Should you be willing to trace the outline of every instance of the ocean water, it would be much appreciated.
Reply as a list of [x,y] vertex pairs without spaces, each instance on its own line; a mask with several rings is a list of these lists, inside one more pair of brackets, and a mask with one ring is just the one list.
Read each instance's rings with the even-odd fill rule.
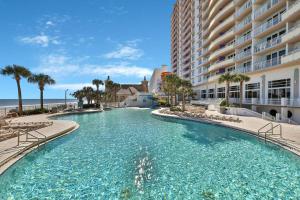
[[149,110],[127,109],[117,109],[111,111],[93,114],[74,115],[59,117],[63,119],[77,121],[80,125],[79,129],[68,135],[53,141],[37,149],[22,159],[0,176],[0,199],[161,199],[275,199],[300,199],[300,159],[295,155],[272,144],[268,144],[242,132],[222,127],[206,124],[172,119],[168,120],[152,116]]
[[[0,107],[11,106],[17,106],[18,104],[18,99],[0,99]],[[40,100],[38,99],[23,99],[23,105],[38,105],[40,104]],[[63,99],[44,99],[44,104],[64,103],[66,101]],[[67,99],[67,102],[71,103],[73,102],[77,102],[77,100],[71,99]]]

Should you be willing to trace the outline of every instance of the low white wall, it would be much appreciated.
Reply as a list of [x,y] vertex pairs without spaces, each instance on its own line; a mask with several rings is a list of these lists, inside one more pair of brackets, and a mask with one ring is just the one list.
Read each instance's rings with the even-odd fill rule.
[[226,114],[231,115],[246,116],[257,117],[261,117],[261,114],[245,108],[237,108],[229,107],[228,109],[227,107]]

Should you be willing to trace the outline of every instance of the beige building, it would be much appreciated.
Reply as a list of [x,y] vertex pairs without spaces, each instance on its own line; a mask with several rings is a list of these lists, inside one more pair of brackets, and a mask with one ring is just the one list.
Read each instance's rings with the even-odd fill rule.
[[[178,72],[178,70],[185,69],[184,61],[180,55],[180,44],[186,42],[180,36],[181,31],[185,31],[175,27],[185,20],[179,18],[183,15],[180,11],[180,5],[185,3],[193,5],[190,10],[192,19],[190,19],[192,28],[188,28],[186,31],[190,31],[191,40],[190,47],[191,62],[190,71],[190,79],[198,96],[198,100],[208,100],[221,98],[225,98],[225,85],[217,83],[219,76],[227,72],[236,73],[245,73],[252,79],[244,85],[243,92],[244,106],[259,112],[266,112],[270,114],[280,113],[282,118],[290,118],[300,122],[300,92],[299,81],[300,59],[300,0],[200,0],[182,1],[178,0],[174,8],[172,19],[172,69],[180,76],[184,78],[189,77],[184,74]],[[232,102],[238,102],[239,98],[239,85],[233,82],[229,90],[230,96]],[[176,52],[179,52],[179,56],[176,56]],[[196,46],[197,51],[193,50]]]

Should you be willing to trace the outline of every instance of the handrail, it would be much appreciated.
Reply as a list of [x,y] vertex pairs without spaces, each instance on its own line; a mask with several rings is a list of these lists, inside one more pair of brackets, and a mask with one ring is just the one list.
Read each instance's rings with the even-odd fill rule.
[[[281,139],[282,137],[282,125],[280,124],[278,124],[274,126],[272,122],[270,122],[259,129],[257,135],[261,135],[259,134],[264,133],[264,139],[266,143],[267,138],[267,134],[270,133],[272,134],[270,135],[275,135],[274,133],[274,129],[278,127],[279,127],[280,132],[279,134]],[[271,128],[266,131],[261,131],[268,126],[271,125]]]

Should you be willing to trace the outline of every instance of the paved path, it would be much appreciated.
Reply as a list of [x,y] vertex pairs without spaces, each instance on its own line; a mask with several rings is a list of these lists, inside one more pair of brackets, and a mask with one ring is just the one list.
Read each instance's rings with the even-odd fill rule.
[[[18,137],[16,137],[0,142],[0,174],[11,165],[35,147],[38,144],[31,142],[22,142],[19,146],[17,145],[18,141]],[[72,121],[58,120],[49,120],[48,117],[52,115],[42,114],[40,115],[36,115],[16,118],[11,121],[14,122],[47,122],[52,121],[53,123],[52,125],[38,130],[41,133],[47,137],[47,141],[54,138],[67,133],[74,130],[74,129],[78,128],[78,124]],[[36,136],[41,138],[42,136],[35,132],[31,133]],[[22,136],[21,139],[24,140],[26,136]]]
[[[287,149],[299,155],[300,157],[300,125],[293,125],[285,123],[274,123],[276,122],[272,123],[275,125],[280,124],[282,125],[282,138],[281,138],[277,135],[272,136],[268,135],[270,140],[275,143],[278,143]],[[214,123],[217,124],[230,127],[249,132],[253,134],[257,134],[258,129],[259,129],[268,123],[270,123],[271,122],[260,118],[254,117],[238,116],[241,121],[240,123],[227,121],[215,120],[208,119],[206,122]],[[159,110],[154,110],[156,111],[151,112],[156,115],[166,116],[179,118],[181,118],[175,115],[169,115],[160,113]],[[207,115],[213,115],[211,114],[222,116],[222,114],[221,114],[216,111],[209,111],[207,110],[205,111]],[[186,119],[198,121],[202,121],[204,120],[198,119],[186,118]],[[275,129],[274,132],[275,134],[279,134],[279,129]],[[230,114],[225,116],[230,117]],[[265,131],[267,130],[266,128]]]

